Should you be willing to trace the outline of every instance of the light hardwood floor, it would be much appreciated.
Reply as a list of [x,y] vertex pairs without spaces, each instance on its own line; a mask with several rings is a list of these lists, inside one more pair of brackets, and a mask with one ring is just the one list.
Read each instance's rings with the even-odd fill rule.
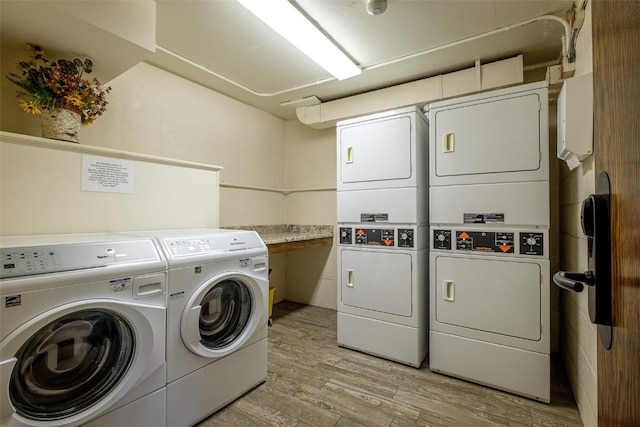
[[387,427],[424,426],[582,426],[576,405],[559,361],[554,359],[552,366],[552,404],[541,403],[438,374],[431,373],[426,362],[417,369],[338,347],[336,343],[336,311],[284,301],[273,306],[273,325],[269,331],[268,377],[266,382],[200,423],[197,427],[228,426],[383,426]]

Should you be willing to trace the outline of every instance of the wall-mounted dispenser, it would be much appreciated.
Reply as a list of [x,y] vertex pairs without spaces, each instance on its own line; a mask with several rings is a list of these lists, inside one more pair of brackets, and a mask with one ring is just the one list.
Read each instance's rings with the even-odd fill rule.
[[565,80],[557,100],[557,157],[565,161],[571,170],[575,169],[582,161],[593,153],[593,74],[589,73]]

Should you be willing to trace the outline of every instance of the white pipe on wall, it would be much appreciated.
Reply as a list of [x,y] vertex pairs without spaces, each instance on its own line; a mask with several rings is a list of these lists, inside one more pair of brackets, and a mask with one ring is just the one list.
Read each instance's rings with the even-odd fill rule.
[[[400,62],[411,59],[466,43],[477,40],[500,33],[541,21],[545,20],[549,20],[557,22],[563,25],[566,39],[569,39],[571,33],[571,29],[567,21],[560,17],[553,15],[544,15],[539,17],[538,17],[499,28],[494,30],[448,43],[409,55],[363,68],[362,70],[365,71],[374,69]],[[563,39],[562,44],[562,51],[564,57],[568,54],[566,43]]]
[[[470,42],[537,22],[547,20],[555,21],[563,25],[565,34],[561,40],[563,56],[568,55],[566,40],[569,40],[571,33],[571,29],[568,23],[563,18],[553,15],[545,15],[506,26],[484,33],[462,39],[402,57],[361,68],[363,72],[376,69],[408,60],[441,50]],[[205,72],[253,95],[263,97],[272,97],[319,85],[335,80],[335,78],[329,78],[275,92],[258,92],[211,70],[161,46],[156,45],[156,50],[188,64],[189,65]]]
[[395,86],[314,105],[296,108],[296,113],[300,122],[313,128],[320,129],[335,126],[336,122],[341,120],[413,105],[421,107],[431,102],[486,90],[524,83],[523,57],[520,55],[513,58],[482,65],[478,61],[474,67],[446,74],[439,75]]

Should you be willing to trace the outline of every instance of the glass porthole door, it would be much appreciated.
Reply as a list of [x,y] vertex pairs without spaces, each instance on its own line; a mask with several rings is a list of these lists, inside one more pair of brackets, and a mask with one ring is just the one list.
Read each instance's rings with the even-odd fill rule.
[[83,411],[100,401],[120,383],[132,364],[136,345],[134,331],[128,321],[116,312],[105,309],[84,309],[62,316],[42,327],[25,342],[16,353],[16,363],[9,381],[9,395],[16,412],[28,419],[48,421],[70,417]]
[[205,356],[219,355],[232,348],[250,326],[253,306],[252,292],[243,280],[236,278],[227,278],[223,280],[213,281],[201,287],[199,291],[195,292],[186,308],[182,322],[182,330],[183,340],[188,347],[197,354]]

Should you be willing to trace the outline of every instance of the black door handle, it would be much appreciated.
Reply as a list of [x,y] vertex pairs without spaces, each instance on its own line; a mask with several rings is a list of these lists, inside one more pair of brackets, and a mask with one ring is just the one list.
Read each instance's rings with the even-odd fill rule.
[[611,252],[610,221],[610,186],[607,172],[602,172],[598,178],[596,189],[596,194],[592,194],[583,201],[581,212],[581,223],[582,229],[588,240],[588,271],[580,273],[557,272],[553,277],[554,283],[561,288],[577,292],[581,292],[586,285],[588,292],[588,301],[589,315],[592,322],[598,324],[599,334],[602,343],[607,349],[611,347]]

